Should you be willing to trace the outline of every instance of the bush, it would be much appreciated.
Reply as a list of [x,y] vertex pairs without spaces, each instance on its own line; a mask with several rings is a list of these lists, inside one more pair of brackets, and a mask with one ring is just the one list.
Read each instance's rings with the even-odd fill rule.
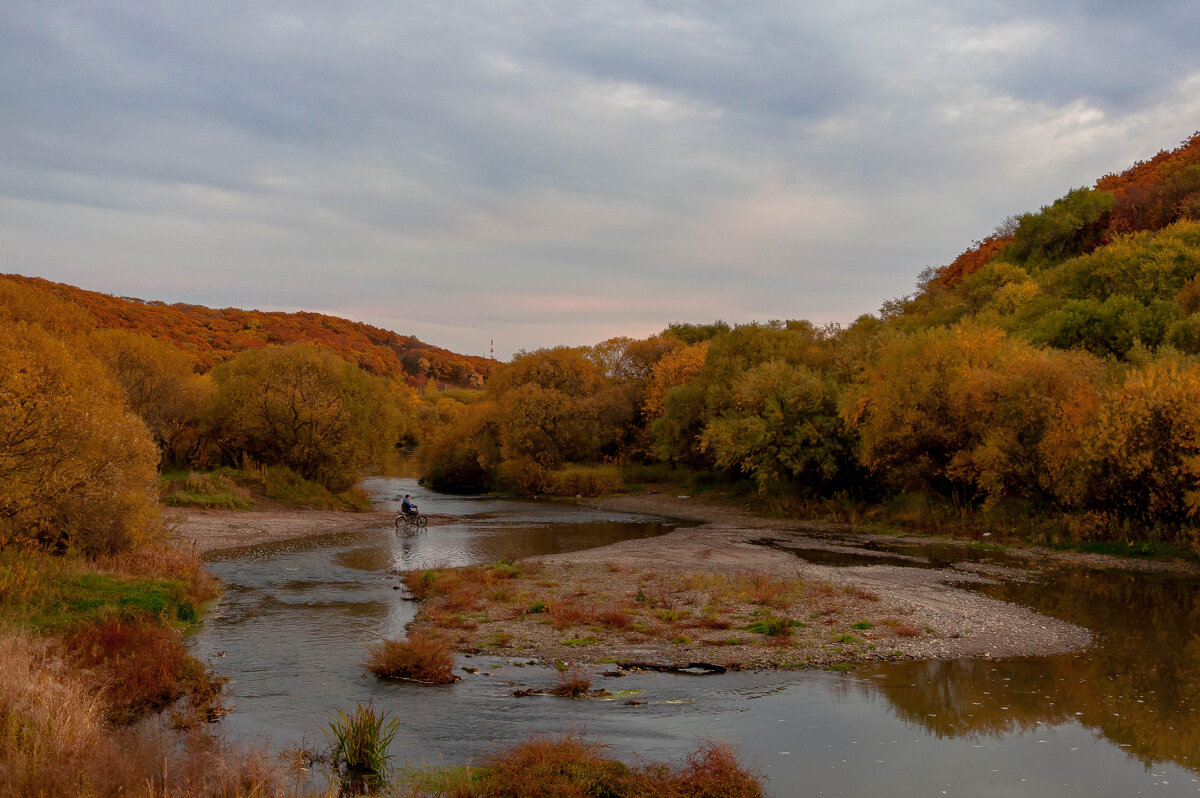
[[186,695],[193,695],[193,708],[201,719],[212,719],[220,714],[220,695],[224,680],[208,671],[190,655],[178,631],[149,618],[135,616],[127,618],[113,617],[75,627],[63,636],[62,645],[69,659],[81,667],[95,670],[103,679],[102,695],[108,718],[119,723],[129,723],[148,714],[161,710]]
[[486,776],[481,780],[484,787],[483,794],[489,796],[522,796],[526,798],[583,798],[587,796],[617,796],[630,794],[627,788],[629,768],[620,762],[603,758],[599,744],[585,742],[573,733],[559,738],[533,737],[503,753],[491,757],[485,764]]
[[448,640],[428,633],[414,632],[405,640],[383,640],[377,645],[370,648],[366,668],[379,677],[405,679],[434,684],[448,684],[459,680],[453,673],[454,657],[452,646]]
[[674,768],[666,764],[646,764],[631,768],[618,761],[605,758],[601,744],[586,742],[573,732],[558,738],[532,736],[522,744],[487,759],[481,772],[474,774],[468,795],[501,798],[579,798],[600,796],[610,798],[761,798],[763,791],[757,774],[741,767],[731,746],[718,743],[705,743],[689,755],[682,766]]

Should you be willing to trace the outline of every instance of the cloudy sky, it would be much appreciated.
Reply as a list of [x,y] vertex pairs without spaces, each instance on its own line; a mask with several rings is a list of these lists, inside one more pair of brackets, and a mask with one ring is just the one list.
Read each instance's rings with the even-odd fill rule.
[[226,307],[315,310],[370,322],[463,352],[485,355],[491,338],[501,359],[518,349],[652,334],[673,321],[807,319],[845,322],[911,290],[919,270],[946,263],[1008,215],[1036,209],[1080,185],[1178,144],[1200,127],[1200,6],[1192,0],[877,2],[558,2],[554,0],[126,2],[0,0],[0,267],[113,294]]

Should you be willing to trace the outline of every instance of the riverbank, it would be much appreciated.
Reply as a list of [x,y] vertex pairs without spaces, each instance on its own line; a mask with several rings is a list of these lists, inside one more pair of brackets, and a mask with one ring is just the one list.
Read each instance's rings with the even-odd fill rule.
[[193,549],[201,555],[221,550],[309,537],[393,527],[395,512],[353,512],[308,509],[281,504],[267,509],[245,510],[223,510],[188,508],[166,508],[165,512],[172,539],[183,547]]

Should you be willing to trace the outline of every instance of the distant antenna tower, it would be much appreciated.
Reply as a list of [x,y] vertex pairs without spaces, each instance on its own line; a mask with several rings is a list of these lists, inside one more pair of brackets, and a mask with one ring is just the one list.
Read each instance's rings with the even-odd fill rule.
[[490,339],[490,359],[494,360],[494,339]]

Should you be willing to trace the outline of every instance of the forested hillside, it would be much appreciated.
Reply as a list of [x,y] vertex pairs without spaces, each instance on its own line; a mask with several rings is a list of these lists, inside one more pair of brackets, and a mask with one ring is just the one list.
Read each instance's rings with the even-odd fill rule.
[[229,308],[221,309],[111,296],[71,286],[13,274],[3,276],[82,308],[87,325],[95,329],[122,329],[164,340],[188,355],[201,373],[243,351],[271,345],[310,343],[329,349],[373,375],[406,380],[412,387],[483,387],[492,362],[486,358],[462,355],[421,342],[418,338],[332,316],[308,312],[286,313]]
[[1019,527],[1053,525],[1077,537],[1196,543],[1200,500],[1200,143],[1200,133],[1170,151],[1008,221],[949,265],[923,274],[914,294],[885,302],[879,314],[862,317],[843,331],[818,329],[803,320],[734,326],[675,324],[648,340],[612,339],[594,347],[523,352],[498,369],[483,394],[444,396],[425,415],[423,465],[432,484],[458,488],[504,487],[539,493],[573,493],[607,488],[619,479],[667,466],[685,468],[693,483],[745,484],[766,498],[815,513],[977,519]]

